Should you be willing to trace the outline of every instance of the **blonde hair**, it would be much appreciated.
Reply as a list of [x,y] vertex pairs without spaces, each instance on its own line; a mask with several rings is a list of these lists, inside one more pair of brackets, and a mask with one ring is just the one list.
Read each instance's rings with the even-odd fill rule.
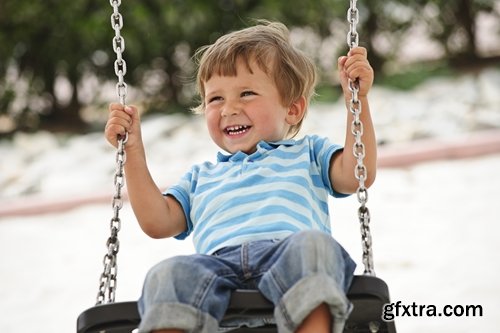
[[[254,61],[262,71],[266,73],[274,82],[281,97],[281,101],[284,106],[289,106],[303,96],[306,98],[307,106],[314,94],[317,77],[314,63],[301,51],[292,46],[289,39],[289,31],[285,25],[276,22],[258,21],[258,25],[250,27],[221,36],[215,43],[201,48],[196,52],[195,57],[198,61],[197,86],[201,100],[201,104],[192,110],[196,113],[203,113],[205,108],[205,99],[204,82],[208,81],[213,75],[228,76],[237,76],[236,65],[238,60],[242,59],[251,73],[250,62]],[[300,122],[290,128],[288,136],[293,137],[298,133],[305,115]]]

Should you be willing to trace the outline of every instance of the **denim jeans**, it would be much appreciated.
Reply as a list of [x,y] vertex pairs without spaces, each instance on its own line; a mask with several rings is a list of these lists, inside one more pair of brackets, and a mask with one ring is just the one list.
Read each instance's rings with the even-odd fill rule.
[[159,263],[150,270],[145,280],[142,296],[139,301],[139,310],[142,318],[139,330],[142,333],[158,329],[175,328],[188,332],[211,333],[216,332],[227,308],[232,290],[237,289],[257,289],[275,305],[274,316],[280,333],[294,332],[309,313],[324,302],[328,305],[334,319],[333,332],[341,332],[352,307],[345,295],[352,280],[355,264],[346,251],[327,233],[316,231],[300,231],[282,240],[271,240],[257,241],[224,248],[211,255],[198,254],[172,257]]

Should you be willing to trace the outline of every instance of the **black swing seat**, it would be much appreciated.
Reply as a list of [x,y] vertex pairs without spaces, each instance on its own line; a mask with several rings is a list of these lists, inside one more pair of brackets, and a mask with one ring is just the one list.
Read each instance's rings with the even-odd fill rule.
[[[344,333],[365,333],[379,332],[396,333],[395,322],[386,322],[382,320],[383,305],[390,302],[388,286],[384,281],[377,277],[365,275],[356,275],[353,280],[347,296],[353,304],[353,310],[344,329]],[[77,320],[77,333],[129,333],[138,327],[140,320],[136,302],[125,302],[109,303],[92,307],[81,313]],[[236,290],[232,295],[230,302],[223,321],[233,318],[273,318],[273,304],[256,290]],[[236,333],[277,333],[276,325],[271,324],[254,328],[243,327],[230,331]]]

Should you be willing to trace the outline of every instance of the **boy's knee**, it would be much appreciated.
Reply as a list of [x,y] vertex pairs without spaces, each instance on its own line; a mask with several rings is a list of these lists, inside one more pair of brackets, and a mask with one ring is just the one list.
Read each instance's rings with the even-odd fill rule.
[[299,232],[293,236],[294,238],[291,243],[296,245],[303,250],[307,250],[323,249],[328,248],[335,247],[335,240],[327,233],[316,230],[308,230]]
[[301,259],[303,265],[314,267],[324,267],[326,262],[333,267],[342,264],[343,258],[341,247],[332,236],[324,232],[318,231],[305,231],[295,234],[296,238],[292,239],[290,243],[293,249],[292,251],[293,255],[291,256],[296,256]]
[[191,266],[190,261],[187,256],[177,256],[162,261],[151,268],[147,274],[146,279],[148,282],[161,281],[168,281],[175,280],[177,276],[184,276],[189,273],[191,269],[190,266]]

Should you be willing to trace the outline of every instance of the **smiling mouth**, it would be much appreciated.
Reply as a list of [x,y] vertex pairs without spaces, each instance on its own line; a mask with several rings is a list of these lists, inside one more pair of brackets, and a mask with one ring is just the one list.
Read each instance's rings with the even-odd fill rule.
[[248,131],[251,127],[252,126],[242,125],[238,125],[236,126],[231,126],[224,129],[224,132],[229,135],[231,136],[233,135],[237,135],[242,134]]

